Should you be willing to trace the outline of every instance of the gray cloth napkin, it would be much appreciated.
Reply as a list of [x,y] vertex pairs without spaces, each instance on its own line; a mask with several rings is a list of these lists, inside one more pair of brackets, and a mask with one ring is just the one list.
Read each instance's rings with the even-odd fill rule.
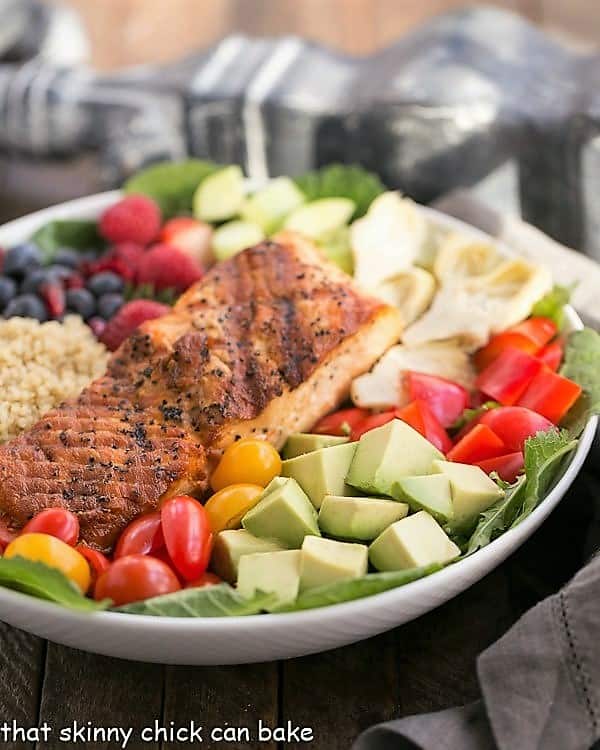
[[[600,737],[600,556],[595,556],[562,590],[541,602],[527,613],[498,641],[480,655],[476,666],[482,699],[467,706],[392,721],[370,728],[357,739],[351,750],[588,750]],[[600,327],[600,312],[594,297],[600,295],[600,266],[586,258],[557,244],[534,228],[516,219],[499,215],[464,192],[444,199],[438,207],[500,238],[514,249],[537,261],[547,263],[561,283],[578,282],[574,305],[588,324]],[[587,471],[600,472],[596,454],[586,464]]]

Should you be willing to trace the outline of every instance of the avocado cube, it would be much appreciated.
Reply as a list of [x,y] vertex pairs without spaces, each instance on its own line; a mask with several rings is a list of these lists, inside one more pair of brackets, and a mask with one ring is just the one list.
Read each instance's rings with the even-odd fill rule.
[[297,549],[301,547],[304,537],[308,535],[320,535],[317,520],[317,514],[309,499],[295,480],[288,478],[285,482],[268,493],[250,510],[246,513],[242,520],[242,526],[256,536],[263,538],[273,539],[285,547],[293,549]]
[[453,517],[449,521],[450,528],[457,531],[467,531],[475,525],[479,515],[503,496],[504,492],[482,469],[476,466],[439,460],[435,460],[432,469],[448,478],[452,497]]
[[445,475],[439,474],[418,476],[400,478],[397,482],[392,485],[392,494],[395,499],[407,502],[412,511],[425,510],[439,522],[445,524],[453,518],[453,506],[449,479]]
[[348,443],[349,437],[325,435],[305,433],[297,433],[290,435],[283,448],[282,455],[284,459],[289,459],[325,448]]
[[261,539],[242,529],[237,530],[225,530],[218,533],[215,538],[211,558],[211,567],[221,578],[233,584],[237,579],[239,562],[242,556],[254,553],[263,553],[277,551],[285,548],[273,540]]
[[329,535],[346,539],[365,541],[370,541],[376,538],[387,526],[405,517],[409,511],[406,503],[380,498],[369,498],[345,497],[326,495],[322,503],[319,513],[318,520],[321,530]]
[[379,571],[393,571],[425,566],[435,563],[445,563],[460,556],[460,549],[449,538],[432,516],[424,511],[420,511],[389,526],[369,547],[369,558],[372,565]]
[[294,601],[298,595],[300,576],[301,550],[286,550],[244,555],[240,558],[237,585],[237,589],[243,596],[250,598],[258,591],[276,594],[279,603],[288,603]]
[[332,583],[337,581],[361,577],[367,573],[368,563],[368,549],[365,545],[336,541],[328,539],[313,537],[306,537],[302,545],[300,573],[300,591],[314,587]]
[[362,435],[352,461],[346,481],[351,485],[365,492],[380,495],[392,495],[392,486],[402,477],[432,473],[433,460],[445,458],[440,451],[409,425],[397,418],[380,427],[369,431]]
[[327,494],[344,496],[356,494],[354,490],[345,484],[345,478],[347,474],[358,443],[352,442],[320,449],[291,459],[285,460],[282,465],[282,476],[294,478],[308,496],[316,509],[320,508],[323,499]]

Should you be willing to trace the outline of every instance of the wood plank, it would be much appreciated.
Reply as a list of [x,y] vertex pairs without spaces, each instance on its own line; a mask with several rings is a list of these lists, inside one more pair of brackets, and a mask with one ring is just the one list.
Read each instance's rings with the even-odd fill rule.
[[[0,622],[0,722],[9,722],[16,721],[18,726],[25,728],[37,726],[40,695],[42,682],[45,651],[45,641]],[[30,746],[24,743],[0,742],[3,748],[22,748]]]
[[462,594],[436,610],[396,630],[395,634],[398,651],[399,691],[399,715],[403,716],[442,709],[476,700],[479,692],[475,668],[476,656],[506,631],[515,618],[509,594],[506,571],[500,568]]
[[[134,728],[134,734],[127,746],[130,750],[158,750],[159,743],[141,742],[140,733],[143,727],[152,725],[155,719],[161,722],[163,688],[164,684],[164,666],[131,662],[88,654],[49,643],[40,710],[40,722],[47,721],[54,729],[52,741],[39,746],[45,750],[59,750],[76,745],[59,741],[58,733],[62,727],[70,727],[76,719],[80,726],[90,722],[93,727],[113,727]],[[118,747],[117,743],[100,741],[89,744],[98,750]]]
[[[167,726],[172,722],[177,726],[188,725],[191,717],[204,726],[202,748],[242,747],[246,750],[274,750],[277,743],[257,741],[256,736],[259,719],[270,727],[276,726],[278,714],[278,670],[276,662],[235,666],[199,667],[166,667],[164,721]],[[250,731],[251,742],[228,743],[211,740],[210,733],[217,727],[224,728],[228,726],[236,728],[247,727]],[[175,742],[163,744],[164,750],[190,746],[188,744]]]
[[[394,643],[392,633],[383,635],[340,649],[283,663],[282,711],[279,724],[289,720],[294,725],[312,728],[315,739],[309,745],[312,750],[330,750],[349,747],[359,733],[373,724],[393,718],[398,699]],[[307,743],[290,743],[289,748],[307,747]]]

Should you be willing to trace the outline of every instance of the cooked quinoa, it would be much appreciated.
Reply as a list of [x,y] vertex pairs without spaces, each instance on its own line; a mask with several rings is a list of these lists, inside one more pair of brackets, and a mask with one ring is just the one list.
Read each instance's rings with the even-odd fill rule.
[[77,395],[80,390],[105,371],[109,353],[103,345],[97,341],[88,326],[77,316],[67,316],[63,323],[53,321],[42,324],[33,319],[16,317],[0,321],[0,443],[9,440],[36,422],[43,414],[69,397]]

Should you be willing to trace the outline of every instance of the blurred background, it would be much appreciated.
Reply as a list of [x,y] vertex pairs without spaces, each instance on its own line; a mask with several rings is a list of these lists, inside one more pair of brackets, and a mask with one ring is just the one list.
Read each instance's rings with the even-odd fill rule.
[[0,0],[0,222],[47,205],[118,185],[128,174],[151,162],[195,156],[242,164],[252,177],[286,173],[295,174],[331,161],[359,162],[379,173],[387,184],[427,203],[457,188],[469,188],[501,210],[517,213],[563,242],[600,258],[600,4],[597,0],[490,0],[485,4],[460,0],[143,0]]
[[[107,70],[133,64],[174,60],[189,52],[212,43],[220,37],[235,31],[260,36],[267,35],[298,34],[327,45],[334,49],[356,55],[364,55],[388,45],[435,15],[477,3],[460,0],[203,0],[81,0],[68,0],[80,16],[90,43],[90,59],[96,67]],[[595,0],[493,0],[487,4],[519,13],[558,37],[583,49],[597,48],[600,44],[600,4]]]

